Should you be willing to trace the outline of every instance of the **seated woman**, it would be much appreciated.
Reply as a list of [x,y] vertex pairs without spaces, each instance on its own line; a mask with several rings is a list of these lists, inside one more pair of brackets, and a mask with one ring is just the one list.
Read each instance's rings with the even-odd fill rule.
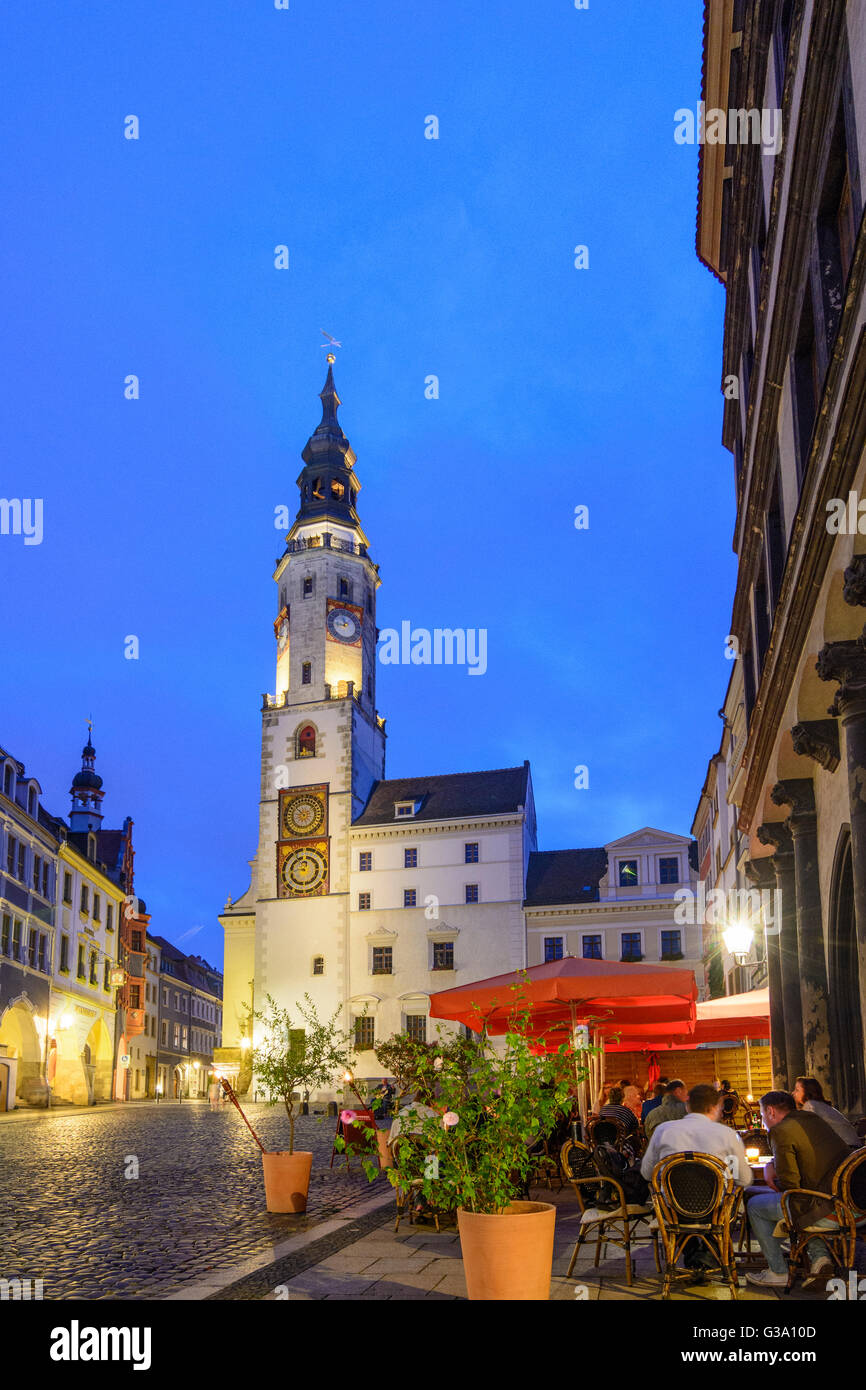
[[863,1141],[843,1114],[826,1101],[821,1085],[814,1077],[798,1077],[792,1093],[798,1108],[818,1114],[851,1149],[863,1147]]

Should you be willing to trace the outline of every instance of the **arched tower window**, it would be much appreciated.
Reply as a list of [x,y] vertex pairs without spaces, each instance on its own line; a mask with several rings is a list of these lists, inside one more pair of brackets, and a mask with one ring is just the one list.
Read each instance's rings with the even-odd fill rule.
[[316,753],[316,729],[311,725],[306,725],[298,732],[297,739],[297,757],[314,757]]
[[321,477],[319,477],[313,480],[313,497],[319,500],[324,500],[323,485],[323,481]]

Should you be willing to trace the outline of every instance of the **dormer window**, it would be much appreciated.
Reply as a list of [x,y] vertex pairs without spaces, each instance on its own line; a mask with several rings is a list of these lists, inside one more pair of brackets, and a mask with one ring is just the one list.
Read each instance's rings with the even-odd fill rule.
[[402,819],[414,817],[418,807],[418,802],[413,800],[405,801],[395,802],[395,818]]
[[28,813],[31,818],[36,818],[37,803],[36,791],[31,787],[28,793]]
[[11,799],[13,790],[13,770],[8,763],[4,769],[4,781],[3,786],[4,794]]

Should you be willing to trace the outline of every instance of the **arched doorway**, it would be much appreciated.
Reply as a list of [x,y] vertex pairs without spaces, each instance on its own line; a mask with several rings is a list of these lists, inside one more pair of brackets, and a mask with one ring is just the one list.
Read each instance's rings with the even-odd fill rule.
[[833,1041],[831,1053],[831,1072],[833,1079],[833,1102],[840,1110],[861,1115],[866,1107],[866,1067],[864,1063],[864,1037],[858,983],[859,978],[850,830],[845,828],[838,844],[832,879],[829,907],[829,938],[828,985],[831,1037]]
[[95,1021],[88,1034],[82,1053],[82,1063],[87,1081],[90,1103],[111,1099],[112,1069],[112,1043],[104,1020],[100,1018]]
[[0,1043],[5,1044],[10,1055],[17,1060],[16,1099],[25,1105],[41,1105],[45,1103],[46,1089],[42,1071],[42,1045],[35,1025],[33,1007],[28,999],[18,999],[8,1006],[0,1020]]

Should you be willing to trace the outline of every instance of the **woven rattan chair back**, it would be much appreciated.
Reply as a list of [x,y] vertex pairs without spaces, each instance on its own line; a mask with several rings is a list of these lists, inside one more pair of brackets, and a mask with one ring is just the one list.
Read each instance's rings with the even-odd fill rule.
[[726,1197],[734,1186],[723,1162],[713,1156],[686,1152],[664,1158],[655,1168],[652,1181],[670,1215],[677,1224],[715,1221]]

